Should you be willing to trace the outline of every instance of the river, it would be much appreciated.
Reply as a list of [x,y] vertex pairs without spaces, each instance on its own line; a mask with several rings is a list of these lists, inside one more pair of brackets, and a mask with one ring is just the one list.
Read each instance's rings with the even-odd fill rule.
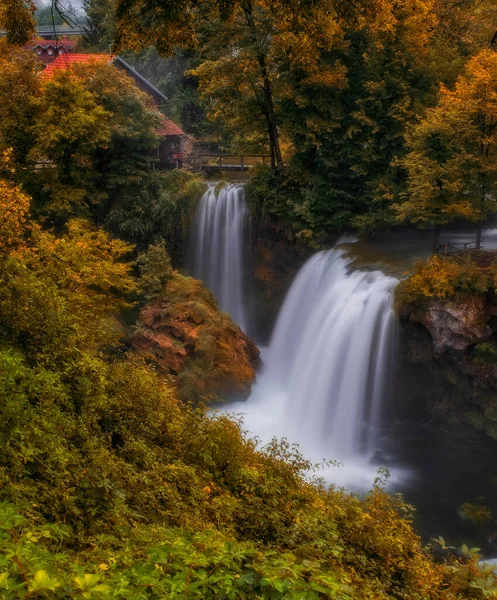
[[[479,546],[487,558],[497,554],[495,514],[487,515],[487,511],[497,510],[497,466],[493,458],[497,445],[478,436],[454,438],[426,417],[412,421],[395,417],[395,403],[402,391],[392,385],[398,341],[392,297],[395,286],[417,259],[429,256],[431,251],[431,232],[400,229],[369,239],[342,238],[334,249],[312,255],[298,273],[283,302],[268,347],[262,349],[263,366],[247,402],[223,405],[222,411],[242,414],[248,434],[257,437],[262,445],[276,436],[297,444],[305,457],[322,465],[320,473],[330,485],[340,485],[360,494],[370,489],[379,467],[386,466],[391,474],[386,488],[392,493],[399,492],[416,507],[415,524],[425,540],[442,535],[451,545]],[[251,331],[247,316],[259,308],[247,306],[247,281],[251,278],[243,252],[249,242],[248,212],[242,187],[232,184],[216,196],[213,185],[200,201],[192,240],[193,274],[206,282],[220,302],[245,331]],[[474,241],[475,231],[468,228],[444,230],[440,242],[460,245]],[[497,229],[489,226],[483,233],[483,248],[497,250]]]

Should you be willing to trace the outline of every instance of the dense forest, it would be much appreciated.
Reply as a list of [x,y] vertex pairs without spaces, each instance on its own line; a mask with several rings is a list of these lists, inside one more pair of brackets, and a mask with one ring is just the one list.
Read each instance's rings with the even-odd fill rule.
[[[208,189],[203,175],[185,169],[155,170],[161,112],[124,72],[99,59],[45,76],[35,54],[24,46],[53,13],[60,24],[73,18],[59,1],[38,11],[29,0],[0,0],[0,104],[0,599],[108,599],[227,598],[378,600],[447,600],[497,598],[497,577],[491,567],[480,562],[479,548],[448,546],[442,537],[427,544],[413,528],[414,507],[385,490],[389,472],[381,467],[371,489],[359,496],[323,481],[320,469],[284,438],[262,445],[247,434],[241,420],[209,409],[223,394],[225,377],[244,395],[259,364],[258,349],[218,306],[210,291],[184,273],[186,245],[198,198]],[[268,223],[284,238],[307,249],[327,247],[343,231],[370,235],[403,224],[432,229],[436,252],[442,227],[462,219],[471,223],[479,250],[482,223],[497,211],[497,3],[493,0],[356,0],[175,0],[84,0],[85,30],[78,47],[84,53],[119,53],[170,98],[166,110],[189,134],[226,152],[269,155],[268,164],[255,169],[246,187],[253,220]],[[475,259],[434,257],[417,267],[396,291],[399,310],[418,312],[426,303],[473,292],[493,302],[497,278],[495,264],[477,254]],[[158,338],[154,317],[166,306],[170,312],[169,356],[152,359],[142,342]],[[479,345],[480,357],[495,363],[494,345]],[[162,367],[170,355],[175,368]]]

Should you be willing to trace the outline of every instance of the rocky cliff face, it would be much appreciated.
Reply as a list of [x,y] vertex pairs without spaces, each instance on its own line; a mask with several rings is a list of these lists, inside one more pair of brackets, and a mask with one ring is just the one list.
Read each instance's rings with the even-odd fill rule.
[[251,293],[253,304],[258,309],[253,313],[255,334],[262,343],[267,344],[286,294],[300,268],[314,251],[307,247],[285,237],[284,232],[273,223],[260,224],[253,232],[253,239],[251,247],[251,262],[252,286]]
[[133,350],[154,364],[161,372],[172,377],[176,384],[181,398],[192,401],[220,398],[233,399],[245,398],[249,395],[259,361],[259,351],[253,342],[233,323],[228,315],[219,311],[215,299],[200,281],[174,273],[162,295],[145,306],[140,313],[137,329],[130,340]]
[[404,410],[410,412],[416,405],[422,410],[426,409],[442,423],[465,434],[466,428],[479,430],[497,439],[497,341],[495,317],[496,308],[491,299],[477,294],[468,294],[451,301],[431,300],[421,309],[404,312],[401,316],[401,345],[403,352],[400,380],[405,383],[399,389],[399,395],[404,397]]
[[463,351],[476,344],[483,342],[489,338],[492,332],[488,324],[491,311],[491,307],[483,296],[467,295],[455,301],[432,300],[424,311],[411,320],[418,321],[424,325],[431,335],[435,354],[439,355],[452,350]]

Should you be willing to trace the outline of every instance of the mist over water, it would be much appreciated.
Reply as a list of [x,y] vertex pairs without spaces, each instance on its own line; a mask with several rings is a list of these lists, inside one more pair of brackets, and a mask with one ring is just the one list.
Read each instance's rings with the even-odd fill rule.
[[244,288],[245,276],[244,272],[245,250],[249,224],[249,214],[243,187],[235,184],[226,186],[216,196],[215,185],[211,184],[199,202],[195,218],[190,257],[190,269],[193,276],[203,281],[206,286],[215,295],[220,309],[228,313],[243,331],[247,331],[247,318],[244,297]]

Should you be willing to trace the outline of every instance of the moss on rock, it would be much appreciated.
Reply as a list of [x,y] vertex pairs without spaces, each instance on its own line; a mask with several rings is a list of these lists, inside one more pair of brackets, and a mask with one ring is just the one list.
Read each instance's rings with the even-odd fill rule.
[[259,351],[255,345],[227,315],[219,310],[214,296],[197,280],[174,273],[161,295],[145,306],[140,313],[137,329],[131,339],[133,349],[153,363],[163,373],[173,377],[181,398],[195,401],[222,398],[245,398],[249,395],[259,361]]

